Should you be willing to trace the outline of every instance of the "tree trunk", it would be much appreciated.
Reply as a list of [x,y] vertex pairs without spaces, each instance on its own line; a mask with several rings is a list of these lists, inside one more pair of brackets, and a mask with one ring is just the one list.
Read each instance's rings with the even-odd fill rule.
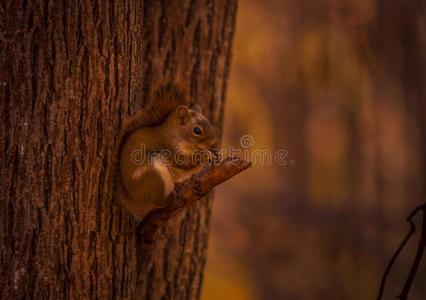
[[119,133],[124,120],[138,111],[151,94],[153,87],[166,80],[179,78],[189,91],[194,103],[199,103],[212,122],[221,129],[224,98],[236,12],[236,0],[202,1],[46,1],[7,1],[0,4],[0,102],[1,167],[0,196],[0,299],[130,299],[159,298],[188,299],[199,298],[205,256],[211,204],[209,200],[201,201],[171,220],[157,237],[151,251],[144,253],[143,268],[138,280],[136,273],[137,255],[137,220],[112,200],[112,187]]

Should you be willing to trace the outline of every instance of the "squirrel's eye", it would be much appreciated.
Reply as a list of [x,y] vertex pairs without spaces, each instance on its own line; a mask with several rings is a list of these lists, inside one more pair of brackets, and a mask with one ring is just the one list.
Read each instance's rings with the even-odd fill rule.
[[201,135],[202,131],[201,127],[197,126],[193,128],[193,133],[196,135]]

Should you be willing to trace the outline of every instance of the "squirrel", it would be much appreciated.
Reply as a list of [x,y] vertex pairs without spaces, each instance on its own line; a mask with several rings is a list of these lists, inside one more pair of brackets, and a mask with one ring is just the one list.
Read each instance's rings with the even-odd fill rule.
[[218,159],[217,139],[214,127],[202,113],[200,105],[189,108],[187,95],[173,83],[169,83],[160,87],[154,94],[151,101],[147,104],[141,114],[133,118],[128,122],[120,139],[120,146],[118,154],[118,180],[115,191],[116,199],[130,212],[141,219],[153,210],[167,206],[167,197],[173,190],[176,182],[181,181],[199,172],[205,164]]

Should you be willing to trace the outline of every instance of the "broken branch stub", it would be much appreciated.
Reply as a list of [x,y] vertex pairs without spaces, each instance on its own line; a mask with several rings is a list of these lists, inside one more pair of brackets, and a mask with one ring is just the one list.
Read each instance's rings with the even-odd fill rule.
[[146,243],[152,243],[156,232],[165,222],[176,214],[196,201],[204,197],[216,186],[222,183],[250,167],[252,163],[238,158],[227,158],[217,164],[207,165],[200,172],[181,182],[176,183],[173,191],[168,197],[168,206],[163,208],[158,209],[151,212],[144,218],[139,226],[139,231],[142,241]]

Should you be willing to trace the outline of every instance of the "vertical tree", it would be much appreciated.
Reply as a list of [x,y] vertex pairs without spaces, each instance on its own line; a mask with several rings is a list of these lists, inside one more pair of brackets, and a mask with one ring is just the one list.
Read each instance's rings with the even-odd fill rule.
[[212,1],[92,1],[84,0],[57,1],[40,0],[36,1],[3,1],[0,5],[0,112],[0,152],[0,299],[72,299],[197,298],[200,294],[211,206],[209,199],[201,201],[171,220],[158,235],[150,252],[145,254],[144,268],[138,281],[136,271],[136,219],[113,202],[112,195],[114,160],[123,120],[137,113],[151,96],[153,87],[162,81],[179,77],[189,91],[194,103],[199,103],[215,125],[221,128],[224,98],[236,12],[236,0]]

